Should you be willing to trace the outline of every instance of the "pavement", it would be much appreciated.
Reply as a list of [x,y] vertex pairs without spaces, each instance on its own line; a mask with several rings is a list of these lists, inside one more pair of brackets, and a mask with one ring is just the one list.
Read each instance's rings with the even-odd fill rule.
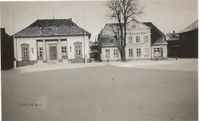
[[159,61],[151,60],[136,60],[125,62],[112,62],[106,63],[108,62],[102,62],[84,63],[67,63],[63,62],[55,63],[42,63],[31,65],[26,66],[22,67],[19,67],[14,70],[16,70],[20,71],[22,73],[31,72],[44,71],[53,70],[66,69],[83,68],[94,67],[103,66],[107,66],[107,65],[120,67],[129,68],[136,68],[151,69],[166,70],[170,70],[189,71],[198,71],[198,59],[177,59],[179,60],[169,58],[168,60],[157,60]]

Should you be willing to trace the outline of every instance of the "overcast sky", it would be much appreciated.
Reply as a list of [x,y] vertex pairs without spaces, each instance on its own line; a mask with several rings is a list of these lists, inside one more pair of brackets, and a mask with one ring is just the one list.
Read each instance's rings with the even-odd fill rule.
[[[106,1],[69,1],[55,2],[0,2],[1,8],[1,22],[1,27],[6,28],[6,32],[11,35],[21,30],[29,25],[38,19],[53,19],[53,15],[55,19],[65,18],[63,19],[71,18],[75,23],[84,28],[92,34],[92,42],[106,23],[114,22],[115,21],[108,19],[109,11],[105,5]],[[185,28],[185,27],[193,22],[198,19],[198,0],[139,0],[140,6],[144,7],[143,14],[137,17],[137,19],[142,22],[151,22],[157,26],[162,32],[166,33],[171,32],[174,30],[178,32]],[[84,17],[85,19],[85,27],[84,24]],[[85,18],[84,15],[84,9],[85,11]]]

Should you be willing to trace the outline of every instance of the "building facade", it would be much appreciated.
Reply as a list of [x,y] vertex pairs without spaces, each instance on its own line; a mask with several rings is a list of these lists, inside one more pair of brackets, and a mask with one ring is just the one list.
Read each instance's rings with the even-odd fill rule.
[[28,65],[40,62],[42,63],[51,62],[81,62],[88,61],[90,57],[89,56],[89,38],[92,35],[77,25],[71,20],[73,19],[44,19],[42,20],[38,20],[36,21],[26,28],[22,30],[14,35],[14,49],[16,61],[17,66],[21,66]]
[[[167,57],[167,43],[165,37],[165,35],[156,27],[151,23],[149,22],[145,23],[141,23],[141,22],[134,20],[136,21],[130,22],[127,26],[127,33],[125,53],[126,57],[127,60],[142,59],[166,59]],[[109,24],[106,24],[99,34],[99,40],[101,52],[101,59],[102,61],[106,61],[111,60],[116,61],[120,60],[120,55],[118,47],[119,46],[118,41],[119,43],[119,27],[117,23],[113,23]]]
[[94,42],[90,42],[90,60],[93,61],[99,61],[100,59],[99,51],[98,42],[96,41]]

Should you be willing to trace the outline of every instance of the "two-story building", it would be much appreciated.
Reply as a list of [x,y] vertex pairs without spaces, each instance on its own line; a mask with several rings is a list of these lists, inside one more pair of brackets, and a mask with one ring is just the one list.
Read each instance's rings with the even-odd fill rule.
[[[127,60],[142,59],[166,59],[167,57],[167,43],[165,37],[165,35],[155,26],[151,23],[149,22],[145,22],[143,23],[136,20],[132,22],[130,22],[127,26],[127,31],[126,46],[125,51]],[[114,61],[120,60],[120,55],[118,47],[119,45],[119,24],[117,23],[109,23],[111,24],[106,24],[102,30],[101,31],[98,37],[99,43],[101,50],[101,60],[103,61],[112,60],[116,60]]]
[[91,35],[91,34],[77,25],[71,20],[73,19],[43,19],[41,20],[37,20],[33,23],[24,29],[20,31],[14,35],[14,53],[17,65],[17,66],[21,66],[28,65],[40,62],[42,63],[45,62],[83,62],[89,60],[90,56],[89,55],[89,39]]

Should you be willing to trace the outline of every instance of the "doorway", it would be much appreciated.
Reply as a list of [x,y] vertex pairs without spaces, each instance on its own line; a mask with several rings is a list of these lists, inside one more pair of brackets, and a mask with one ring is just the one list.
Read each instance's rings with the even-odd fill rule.
[[57,46],[49,46],[49,59],[52,60],[57,60]]

